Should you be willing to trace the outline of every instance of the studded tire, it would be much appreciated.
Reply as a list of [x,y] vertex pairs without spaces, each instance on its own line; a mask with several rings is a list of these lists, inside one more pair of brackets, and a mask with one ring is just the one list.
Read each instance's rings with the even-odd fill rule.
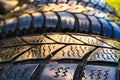
[[[78,7],[73,9],[67,4],[51,4],[47,5],[46,4],[35,7],[26,10],[22,10],[18,12],[7,15],[1,18],[0,23],[0,80],[120,80],[120,59],[119,61],[120,55],[120,29],[119,25],[112,21],[108,19],[108,15],[107,17],[106,13],[104,17],[98,14],[105,14],[102,12],[97,14],[97,10],[91,14],[91,9]],[[55,9],[53,9],[52,5],[54,5]],[[78,12],[77,9],[82,9]],[[62,6],[64,8],[59,8]],[[68,6],[66,8],[63,6]]]

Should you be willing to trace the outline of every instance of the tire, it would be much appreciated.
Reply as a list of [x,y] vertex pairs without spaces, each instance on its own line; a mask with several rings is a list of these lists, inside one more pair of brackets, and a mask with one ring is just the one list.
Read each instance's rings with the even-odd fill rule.
[[[120,36],[119,38],[120,33],[120,29],[119,25],[114,22],[101,17],[96,15],[92,15],[89,13],[87,14],[78,12],[78,13],[65,10],[61,11],[60,10],[56,11],[50,11],[52,10],[45,8],[46,9],[39,8],[43,6],[45,7],[46,7],[46,5],[42,5],[42,6],[40,6],[28,9],[22,10],[18,12],[7,15],[2,18],[4,19],[0,21],[0,80],[120,80],[120,41]],[[67,4],[64,5],[67,6]],[[57,4],[52,4],[55,5]]]
[[[0,0],[0,13],[1,15],[5,15],[7,13],[11,11],[9,10],[12,10],[16,5],[17,4],[16,1],[12,1],[10,2],[6,0]],[[10,4],[13,3],[12,5]]]
[[119,45],[120,43],[114,40],[94,35],[85,34],[77,33],[47,33],[43,34],[40,34],[32,35],[17,37],[6,39],[1,40],[0,57],[0,80],[51,80],[99,80],[107,80],[105,79],[112,80],[118,80],[120,79],[119,74],[120,60],[119,62],[120,54],[120,47]]
[[27,9],[28,8],[35,6],[38,6],[42,4],[52,4],[50,3],[59,4],[68,4],[72,6],[75,5],[81,5],[85,7],[88,6],[102,11],[106,13],[111,13],[115,14],[115,12],[113,8],[108,5],[108,4],[103,1],[105,0],[39,0],[41,1],[37,0],[35,0],[32,2],[28,3]]
[[[80,13],[84,14],[91,15],[104,18],[108,20],[111,20],[119,24],[120,22],[120,17],[118,13],[110,6],[106,3],[105,4],[104,0],[39,0],[41,1],[37,0],[35,0],[32,2],[26,3],[15,10],[11,11],[14,12],[19,9],[20,9],[20,11],[24,10],[28,9],[29,11],[29,7],[31,10],[31,8],[35,8],[36,9],[40,11],[44,11],[40,9],[40,10],[38,8],[39,6],[39,8],[41,7],[45,7],[47,8],[43,10],[46,11],[51,11],[55,12],[58,11],[58,12],[62,10],[62,11],[74,13]],[[18,12],[20,13],[22,12]],[[82,9],[84,10],[81,10]]]
[[[20,36],[26,34],[28,34],[33,33],[31,34],[37,33],[54,32],[67,32],[78,33],[93,34],[102,36],[110,38],[113,38],[119,41],[120,41],[120,36],[119,38],[120,33],[120,29],[119,25],[112,21],[107,18],[107,14],[102,13],[103,12],[99,13],[97,11],[95,12],[94,9],[92,10],[89,10],[89,8],[84,8],[79,11],[78,12],[76,8],[72,10],[70,6],[66,4],[65,5],[61,5],[51,4],[50,6],[44,5],[43,5],[39,7],[32,8],[14,13],[7,15],[0,21],[0,38],[7,38],[13,36]],[[103,15],[101,18],[101,13]],[[54,7],[54,6],[56,6],[55,10]],[[78,7],[79,9],[82,7]],[[94,11],[94,12],[92,14],[92,11]],[[63,8],[60,7],[63,6]],[[64,8],[67,7],[69,8]],[[60,10],[58,9],[61,8]],[[63,18],[66,17],[68,18]],[[52,10],[54,11],[51,11]]]

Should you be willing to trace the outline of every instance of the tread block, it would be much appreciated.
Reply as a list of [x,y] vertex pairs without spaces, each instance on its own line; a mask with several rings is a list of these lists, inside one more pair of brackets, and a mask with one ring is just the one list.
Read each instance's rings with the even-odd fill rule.
[[19,45],[24,45],[26,43],[24,42],[19,38],[17,37],[13,37],[15,38],[5,39],[0,41],[0,49],[2,47],[6,47]]
[[12,19],[7,19],[6,21],[5,30],[7,34],[9,31],[11,32],[14,32],[17,25],[17,21],[19,21],[15,18],[10,18]]
[[55,13],[53,12],[48,12],[44,13],[44,14],[46,18],[46,24],[45,22],[46,28],[51,28],[49,27],[54,28],[58,27],[57,26],[58,19]]
[[94,8],[96,6],[92,4],[94,3],[88,3],[87,6]]
[[49,0],[42,0],[38,3],[41,4],[47,4]]
[[46,45],[36,46],[26,52],[15,60],[17,61],[29,59],[44,59],[48,57],[50,54],[52,57],[52,53],[63,46],[63,45],[54,44],[52,45]]
[[90,23],[86,16],[82,14],[74,14],[77,16],[79,24],[79,28],[80,32],[88,32],[89,31],[89,27],[91,26],[89,26],[90,24]]
[[101,66],[93,65],[87,65],[84,70],[84,74],[82,78],[82,80],[116,80],[116,68],[114,67]]
[[[105,8],[106,4],[102,2],[98,3],[99,4],[95,7],[98,9],[103,11],[103,7],[104,8],[107,10],[109,10]],[[106,10],[106,12],[107,12],[107,11]]]
[[100,0],[99,0],[90,0],[92,4],[97,5],[99,1],[100,3]]
[[41,4],[45,4],[56,3],[60,3],[64,4],[69,0],[42,0],[38,3]]
[[70,1],[66,4],[70,4],[72,6],[73,5],[77,5],[77,2],[79,1],[73,0],[68,0]]
[[27,29],[31,26],[30,25],[32,19],[30,15],[28,14],[24,14],[20,16],[19,19],[19,28],[20,30]]
[[[84,13],[82,12],[86,11],[90,10],[85,7],[84,6],[71,4],[72,5],[69,5],[68,9],[64,10],[65,11],[72,13]],[[72,7],[73,6],[75,7]]]
[[108,5],[106,5],[103,11],[106,12],[111,12],[115,13],[114,9],[110,6]]
[[68,35],[60,34],[53,35],[49,34],[51,35],[47,35],[48,37],[55,41],[62,43],[75,43],[84,44],[84,43],[73,38]]
[[49,0],[48,4],[49,3],[55,3],[59,0]]
[[90,61],[103,61],[114,62],[118,62],[120,55],[120,51],[118,50],[109,49],[105,48],[99,48],[93,52],[89,58]]
[[28,64],[26,65],[12,66],[2,73],[2,75],[0,75],[0,80],[30,80],[30,78],[34,70],[37,66],[36,64]]
[[110,45],[116,48],[120,49],[120,42],[118,41],[107,39],[104,40],[103,38],[104,42],[105,42]]
[[69,0],[58,0],[57,3],[61,3],[64,4]]
[[0,21],[0,35],[3,30],[3,26],[5,26],[4,21]]
[[100,34],[101,32],[101,28],[102,30],[100,23],[97,19],[96,17],[92,16],[88,16],[91,21],[92,25],[92,32],[96,34]]
[[91,1],[89,0],[81,0],[87,3]]
[[77,4],[80,5],[87,6],[85,5],[89,4],[84,1],[81,1]]
[[108,15],[102,12],[98,11],[99,12],[93,12],[96,17],[100,17],[106,19],[107,19]]
[[[57,64],[53,63],[51,63],[47,65],[44,69],[40,77],[39,76],[39,80],[73,80],[74,74],[77,67],[77,64],[59,64],[55,63]],[[48,74],[49,73],[51,74]]]
[[0,62],[5,61],[9,61],[16,56],[20,54],[24,54],[22,53],[24,52],[30,48],[30,46],[19,46],[17,47],[4,48],[0,48]]
[[83,14],[90,15],[94,15],[100,10],[97,10],[93,8],[89,7],[85,7],[86,10],[82,12]]
[[74,59],[72,58],[78,59],[82,59],[84,56],[86,54],[93,49],[95,48],[93,46],[89,46],[75,45],[70,45],[72,46],[68,46],[64,48],[55,55],[52,59],[59,59],[70,58]]
[[24,41],[30,44],[45,43],[56,43],[54,41],[47,38],[43,35],[38,35],[40,36],[36,35],[35,35],[30,37],[29,36],[25,36],[21,37]]
[[91,36],[83,35],[72,35],[73,37],[85,43],[90,44],[98,45],[102,45],[105,44],[95,38]]
[[99,5],[103,8],[107,5],[103,2],[100,2]]
[[34,1],[30,3],[28,3],[26,8],[30,8],[34,6],[32,5],[36,6],[38,2],[39,1]]
[[120,26],[119,26],[115,23],[114,22],[110,22],[111,25],[115,27],[113,27],[114,29],[114,37],[116,40],[120,40]]
[[33,19],[33,24],[34,28],[40,28],[41,29],[43,25],[44,18],[40,12],[35,12],[37,13],[32,13]]
[[71,6],[67,4],[47,4],[51,7],[53,7],[51,10],[51,11],[56,12],[61,12],[66,11],[67,12]]
[[101,22],[103,26],[103,34],[105,37],[109,37],[112,38],[113,36],[112,37],[113,32],[112,27],[108,22],[107,20],[103,19],[99,19]]
[[75,25],[75,19],[70,13],[64,12],[60,12],[58,13],[61,19],[61,25],[62,29],[64,29],[73,30]]
[[[91,36],[93,38],[93,40],[92,39],[87,41],[87,40],[86,41],[84,40],[84,37],[83,40],[88,43],[87,44],[89,44],[89,42],[88,41],[93,41],[94,42],[94,39],[95,41],[97,40],[97,41],[99,41],[99,44],[98,43],[92,43],[90,42],[90,44],[97,44],[97,45],[106,46],[106,47],[112,47],[117,49],[120,49],[120,42],[112,39],[109,39],[109,38],[105,38],[104,39],[97,36]],[[79,39],[79,36],[78,36],[78,39]],[[85,36],[86,39],[87,39]],[[90,37],[90,36],[89,36]],[[102,42],[102,43],[101,43]]]
[[86,11],[83,11],[84,14],[93,16],[102,18],[107,19],[108,18],[108,14],[107,14],[96,9],[90,8],[91,7],[86,7]]
[[36,6],[36,10],[38,11],[43,12],[53,12],[51,11],[55,8],[53,7],[57,8],[55,7],[59,5],[53,4],[47,4],[49,5],[44,4],[43,5],[39,5],[39,9],[38,10]]

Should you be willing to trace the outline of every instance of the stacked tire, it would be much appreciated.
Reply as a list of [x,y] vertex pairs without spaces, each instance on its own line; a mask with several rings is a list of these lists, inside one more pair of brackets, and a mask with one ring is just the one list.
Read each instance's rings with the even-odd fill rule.
[[115,11],[107,5],[104,1],[100,0],[43,0],[39,1],[35,0],[34,2],[27,4],[26,8],[16,12],[8,14],[0,18],[0,80],[120,80],[120,28],[119,24],[114,19],[120,19],[116,15]]

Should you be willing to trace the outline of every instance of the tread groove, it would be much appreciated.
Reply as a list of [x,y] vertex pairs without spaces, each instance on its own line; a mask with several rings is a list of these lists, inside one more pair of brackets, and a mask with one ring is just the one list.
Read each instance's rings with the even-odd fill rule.
[[20,56],[31,49],[33,47],[31,47],[26,50],[18,54],[10,60],[12,62],[18,58]]
[[[74,80],[79,80],[77,79],[82,80],[83,75],[84,71],[83,71],[87,62],[87,58],[91,55],[93,51],[97,49],[98,48],[95,48],[93,49],[83,56],[82,62],[79,63],[77,68],[75,72],[76,75],[74,76]],[[78,72],[78,70],[79,70],[79,71]]]
[[117,72],[116,70],[117,73],[117,80],[120,80],[120,59],[119,58],[118,63]]
[[88,33],[91,34],[92,32],[92,27],[93,29],[92,23],[88,16],[86,15],[85,15],[87,19],[88,19],[90,24],[89,23],[89,28]]

